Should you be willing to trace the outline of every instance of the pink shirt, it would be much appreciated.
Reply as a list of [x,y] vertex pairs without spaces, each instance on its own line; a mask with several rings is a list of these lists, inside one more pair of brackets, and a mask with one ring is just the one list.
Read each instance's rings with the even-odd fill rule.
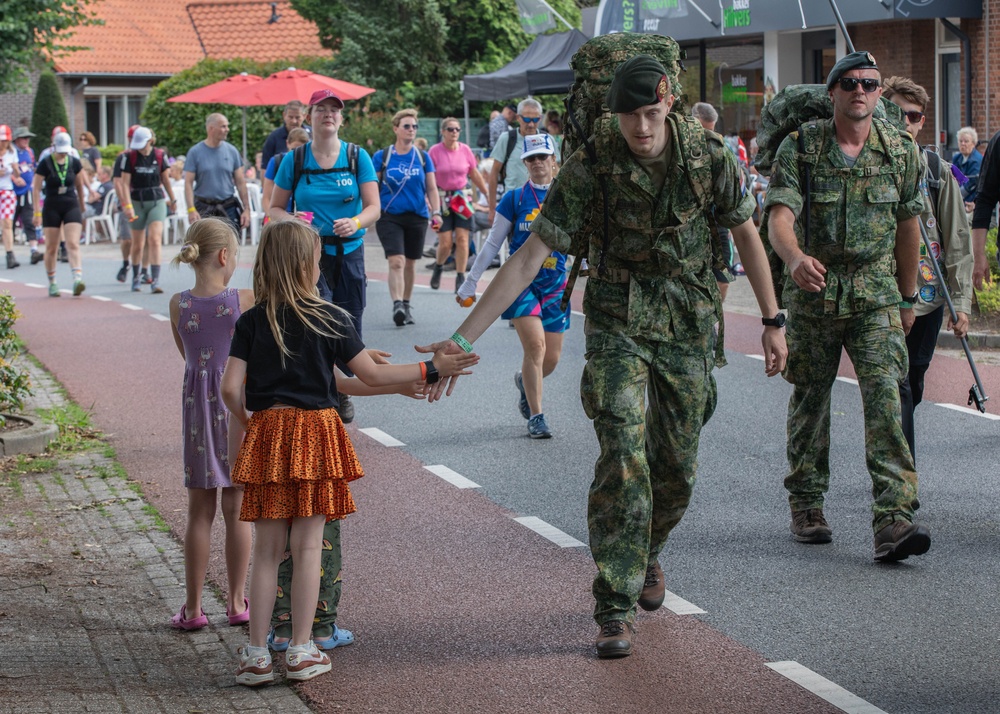
[[451,151],[442,142],[431,146],[428,152],[435,166],[437,184],[440,189],[446,191],[462,190],[466,187],[470,173],[477,169],[477,162],[469,146],[459,141],[456,150]]

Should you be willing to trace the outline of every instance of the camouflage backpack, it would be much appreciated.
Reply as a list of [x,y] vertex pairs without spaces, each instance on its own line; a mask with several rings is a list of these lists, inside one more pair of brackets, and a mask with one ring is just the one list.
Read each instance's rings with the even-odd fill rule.
[[[638,54],[647,54],[655,57],[664,65],[675,99],[671,112],[672,127],[676,131],[691,188],[699,205],[710,217],[710,223],[714,226],[710,211],[712,190],[711,160],[707,150],[705,131],[697,120],[685,114],[680,79],[685,52],[671,37],[633,33],[614,33],[594,38],[583,44],[574,55],[570,63],[574,73],[574,82],[565,100],[564,130],[562,152],[564,159],[581,147],[586,151],[588,163],[593,166],[601,187],[603,225],[588,225],[573,237],[573,247],[570,252],[576,256],[563,296],[563,310],[568,304],[583,258],[587,256],[591,237],[599,231],[603,240],[597,271],[604,271],[604,259],[610,243],[610,211],[606,173],[600,156],[616,143],[620,134],[614,123],[614,116],[606,104],[605,99],[616,69],[623,62]],[[712,241],[714,262],[722,265],[716,254],[716,241]]]
[[[757,136],[758,150],[754,165],[760,174],[769,176],[772,172],[778,148],[787,135],[794,136],[798,144],[799,163],[801,171],[800,186],[806,187],[811,184],[812,171],[827,139],[819,129],[818,120],[833,117],[833,107],[826,85],[810,85],[790,85],[784,88],[763,108]],[[906,151],[897,132],[905,130],[902,109],[882,96],[873,113],[873,130],[878,131],[884,145],[888,147],[891,160],[889,171],[899,178],[904,172]],[[782,298],[784,263],[774,251],[768,238],[768,211],[761,216],[759,232],[769,261],[775,294],[780,308],[784,307]],[[810,190],[803,193],[804,203],[800,218],[803,232],[805,253],[809,253]]]

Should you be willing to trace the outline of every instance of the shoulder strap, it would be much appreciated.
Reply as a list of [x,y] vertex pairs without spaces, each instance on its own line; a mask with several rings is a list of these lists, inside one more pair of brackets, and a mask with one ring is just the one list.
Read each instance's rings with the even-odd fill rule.
[[393,147],[392,144],[383,150],[383,154],[380,172],[379,173],[379,189],[381,189],[384,182],[385,174],[390,158],[390,153]]
[[509,128],[507,135],[507,145],[504,160],[501,165],[498,177],[498,185],[502,188],[505,181],[507,170],[507,165],[512,155],[514,148],[518,132],[518,128]]
[[127,164],[133,171],[133,173],[137,165],[138,155],[138,151],[134,149],[130,149],[128,153]]
[[358,145],[350,142],[347,142],[348,171],[357,177],[358,173],[359,149]]
[[292,201],[292,213],[294,214],[296,209],[295,200],[295,194],[296,188],[302,174],[304,165],[305,145],[300,145],[293,150],[293,178],[290,192]]

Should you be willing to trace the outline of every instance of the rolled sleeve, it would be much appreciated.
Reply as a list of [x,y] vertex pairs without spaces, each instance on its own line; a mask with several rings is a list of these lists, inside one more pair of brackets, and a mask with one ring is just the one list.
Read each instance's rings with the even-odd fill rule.
[[[896,213],[897,222],[902,222],[921,215],[924,209],[924,202],[923,195],[920,189],[920,179],[922,172],[923,163],[920,157],[918,147],[911,139],[907,143],[906,170],[900,188],[900,201]],[[909,135],[904,136],[909,140]]]
[[532,232],[537,234],[550,249],[569,254],[577,254],[587,249],[584,245],[574,245],[573,237],[581,231],[587,223],[595,200],[595,179],[581,159],[574,155],[563,166],[548,193],[539,214],[532,222]]
[[783,205],[789,208],[797,218],[802,210],[803,202],[799,180],[799,170],[797,158],[796,135],[790,135],[783,140],[776,155],[775,166],[767,191],[764,205],[765,210],[774,205]]

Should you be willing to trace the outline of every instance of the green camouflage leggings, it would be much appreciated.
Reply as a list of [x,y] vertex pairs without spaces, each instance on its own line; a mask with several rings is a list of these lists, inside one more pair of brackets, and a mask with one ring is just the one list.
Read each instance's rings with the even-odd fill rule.
[[[335,519],[325,523],[323,535],[323,547],[321,555],[321,575],[319,596],[312,630],[314,639],[326,639],[332,635],[337,616],[337,609],[342,589],[341,570],[342,564],[341,541],[341,520]],[[278,585],[271,623],[279,637],[291,637],[291,587],[293,562],[287,541],[285,553],[278,569]]]
[[638,341],[608,333],[587,334],[587,361],[581,382],[581,396],[586,415],[592,419],[601,450],[589,495],[588,522],[591,551],[599,571],[593,583],[597,624],[613,620],[633,621],[647,566],[656,561],[672,528],[680,521],[690,500],[695,477],[700,430],[716,407],[716,384],[712,374],[711,334],[682,343]]
[[891,307],[856,314],[848,318],[814,318],[791,315],[787,324],[788,361],[784,377],[795,386],[788,407],[787,434],[787,455],[790,471],[784,481],[792,510],[821,508],[829,485],[831,390],[838,371],[842,350],[846,350],[858,377],[864,412],[866,463],[872,480],[873,508],[873,527],[877,532],[896,512],[911,520],[919,504],[917,498],[917,476],[912,456],[902,430],[899,391],[900,380],[907,375],[907,354],[898,309]]

